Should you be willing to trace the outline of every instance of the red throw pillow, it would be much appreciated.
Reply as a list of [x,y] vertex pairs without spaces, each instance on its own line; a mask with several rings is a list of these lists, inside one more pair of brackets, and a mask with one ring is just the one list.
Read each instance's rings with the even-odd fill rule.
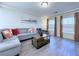
[[12,29],[13,36],[14,35],[18,35],[19,34],[19,30],[17,29]]
[[4,30],[3,32],[2,30],[3,39],[7,39],[11,37],[12,37],[12,33],[11,30]]

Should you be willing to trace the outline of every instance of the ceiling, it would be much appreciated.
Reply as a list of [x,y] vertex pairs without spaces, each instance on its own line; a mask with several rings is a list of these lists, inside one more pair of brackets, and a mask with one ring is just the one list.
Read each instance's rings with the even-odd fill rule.
[[2,2],[1,4],[14,8],[18,9],[16,10],[21,10],[27,13],[28,14],[38,17],[47,16],[52,16],[56,14],[56,11],[58,11],[57,15],[59,13],[60,13],[72,10],[79,8],[79,2],[50,2],[48,3],[48,7],[47,8],[41,7],[40,3],[41,4],[40,2]]

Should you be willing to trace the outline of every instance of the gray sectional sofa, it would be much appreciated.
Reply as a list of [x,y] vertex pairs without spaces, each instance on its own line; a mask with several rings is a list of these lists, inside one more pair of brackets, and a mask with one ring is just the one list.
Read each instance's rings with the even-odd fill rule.
[[19,40],[16,36],[14,36],[8,39],[5,39],[4,41],[0,43],[0,56],[13,56],[19,54],[20,54],[21,48],[21,44]]
[[[15,36],[10,37],[12,38],[4,39],[3,42],[0,42],[0,56],[13,56],[19,54],[20,54],[21,50],[21,44],[20,40],[26,40],[35,36],[38,35],[37,32],[30,33],[28,32],[28,28],[19,28],[19,32],[21,33]],[[1,35],[1,31],[5,30],[7,29],[3,29],[1,30],[0,29],[0,33]],[[1,40],[1,39],[0,38],[0,40]]]

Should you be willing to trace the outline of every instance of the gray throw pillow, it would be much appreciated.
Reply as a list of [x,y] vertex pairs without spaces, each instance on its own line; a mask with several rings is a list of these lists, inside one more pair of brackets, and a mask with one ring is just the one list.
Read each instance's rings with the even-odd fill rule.
[[3,42],[3,37],[1,33],[0,34],[0,43]]

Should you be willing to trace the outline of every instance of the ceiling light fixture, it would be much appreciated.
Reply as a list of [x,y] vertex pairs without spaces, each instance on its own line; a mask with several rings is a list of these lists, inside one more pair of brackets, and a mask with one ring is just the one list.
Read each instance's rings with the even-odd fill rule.
[[41,5],[43,7],[47,7],[48,6],[48,2],[42,2]]

